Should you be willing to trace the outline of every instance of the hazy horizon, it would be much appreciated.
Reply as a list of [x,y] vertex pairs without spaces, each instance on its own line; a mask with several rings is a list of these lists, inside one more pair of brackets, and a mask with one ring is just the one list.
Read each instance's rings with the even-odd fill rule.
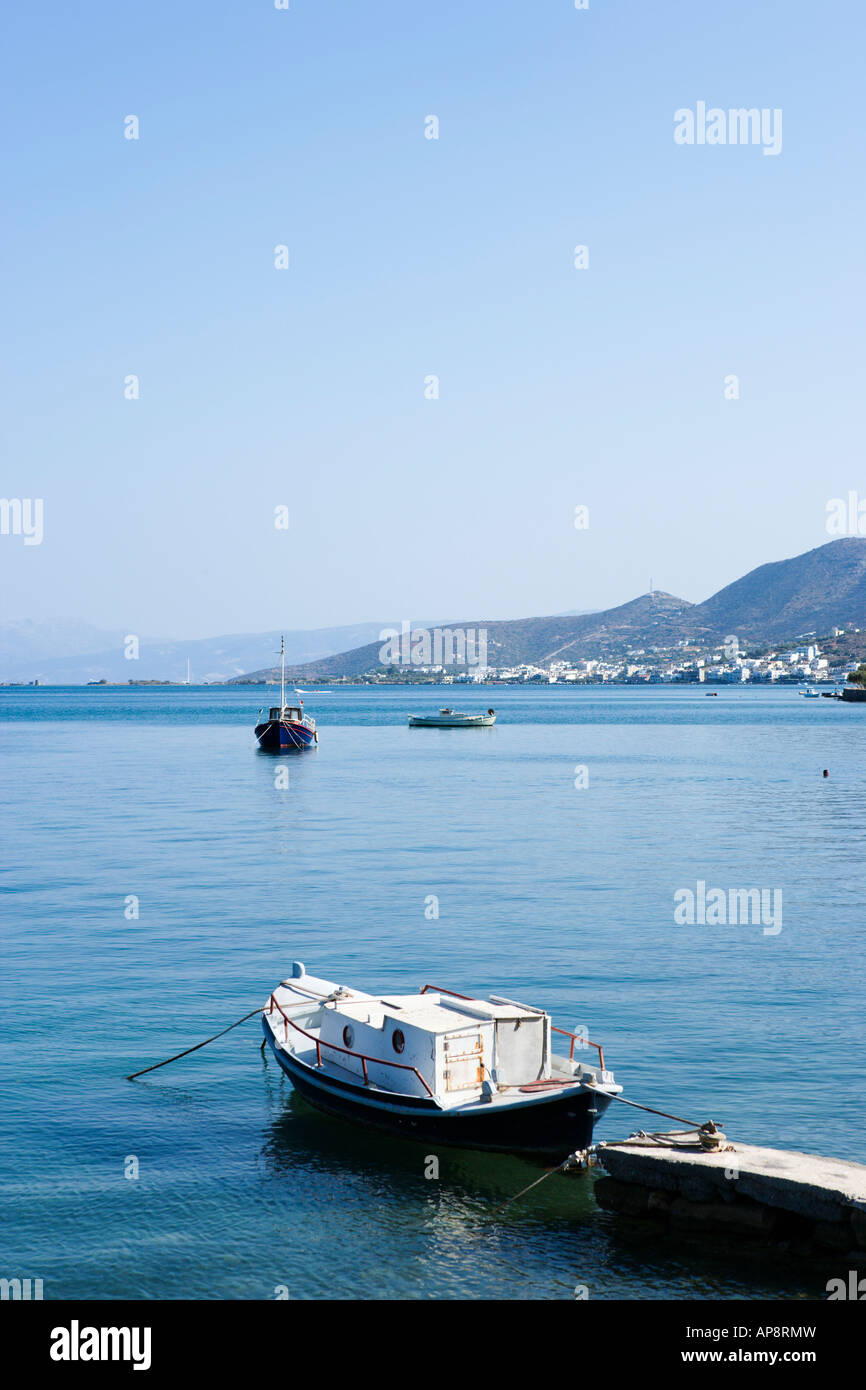
[[[469,621],[518,621],[535,618],[584,616],[607,611],[621,605],[608,604],[600,608],[577,610],[562,610],[549,614],[510,614],[505,618],[484,614],[458,613],[434,618],[413,616],[367,619],[315,628],[291,628],[286,626],[233,632],[187,632],[178,637],[146,633],[138,634],[139,639],[151,650],[187,642],[192,645],[209,643],[215,640],[252,639],[259,637],[274,637],[281,632],[289,639],[307,635],[344,634],[347,640],[341,650],[348,650],[367,645],[378,638],[380,629],[399,627],[402,622],[410,621],[413,628],[422,629]],[[95,629],[90,624],[67,616],[58,618],[52,623],[40,623],[30,619],[0,619],[0,638],[14,628],[32,626],[43,632],[53,626],[72,635],[77,631],[93,631],[94,635],[120,642],[122,638],[118,629]],[[672,595],[654,584],[652,592],[698,606],[703,600],[690,600],[684,595]],[[79,640],[73,643],[75,654],[98,654],[98,647],[83,649]],[[628,604],[648,595],[648,590],[623,601]],[[357,640],[350,640],[360,629],[371,630]],[[737,574],[723,589],[747,576]],[[805,552],[795,558],[786,556],[779,559],[801,558]],[[763,565],[772,565],[775,561],[766,561]],[[833,543],[825,540],[824,546]]]

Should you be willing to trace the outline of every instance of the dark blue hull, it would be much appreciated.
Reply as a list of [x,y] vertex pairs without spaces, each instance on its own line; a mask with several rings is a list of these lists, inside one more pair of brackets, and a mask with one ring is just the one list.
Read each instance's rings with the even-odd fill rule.
[[263,1015],[264,1032],[276,1058],[300,1094],[314,1107],[348,1120],[426,1142],[451,1146],[530,1155],[562,1161],[569,1153],[590,1147],[594,1123],[610,1102],[608,1097],[584,1091],[534,1098],[523,1105],[467,1112],[444,1111],[429,1097],[409,1096],[377,1100],[369,1088],[327,1076],[286,1053],[275,1041],[267,1020]]
[[269,721],[256,726],[255,734],[261,748],[268,752],[280,752],[304,749],[314,746],[317,740],[315,731],[311,730],[304,725],[295,721]]

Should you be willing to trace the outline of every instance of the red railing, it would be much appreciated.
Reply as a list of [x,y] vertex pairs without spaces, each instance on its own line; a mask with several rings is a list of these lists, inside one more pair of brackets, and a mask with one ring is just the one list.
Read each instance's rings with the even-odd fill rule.
[[557,1027],[552,1027],[552,1031],[571,1038],[571,1045],[569,1055],[570,1060],[574,1061],[574,1055],[575,1043],[579,1043],[596,1049],[599,1056],[599,1062],[601,1070],[605,1070],[604,1056],[602,1046],[593,1042],[587,1038]]
[[[596,1049],[599,1056],[599,1062],[601,1070],[605,1070],[604,1056],[602,1046],[580,1035],[574,1034],[566,1030],[551,1025],[552,1031],[570,1038],[571,1044],[569,1055],[569,1059],[573,1061],[575,1045],[578,1041],[582,1044]],[[423,994],[431,990],[469,1001],[473,998],[452,990],[425,984],[419,992]]]
[[317,1066],[322,1066],[321,1049],[325,1047],[359,1059],[362,1064],[362,1069],[365,1086],[370,1084],[367,1069],[367,1063],[371,1062],[377,1065],[386,1066],[413,1072],[431,1097],[435,1099],[432,1089],[416,1067],[409,1064],[402,1064],[386,1059],[374,1058],[328,1042],[324,1042],[302,1028],[289,1017],[272,994],[270,998],[269,1014],[272,1014],[275,1006],[286,1022],[316,1045]]

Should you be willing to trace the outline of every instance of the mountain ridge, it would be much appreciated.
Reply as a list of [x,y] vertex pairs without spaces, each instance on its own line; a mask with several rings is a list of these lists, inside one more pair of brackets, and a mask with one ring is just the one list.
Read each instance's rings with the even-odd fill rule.
[[[460,622],[452,627],[487,631],[487,665],[502,666],[529,664],[543,666],[556,659],[578,661],[622,656],[632,647],[676,645],[687,640],[710,645],[735,635],[741,644],[790,640],[809,634],[827,636],[835,626],[866,628],[866,537],[841,537],[789,559],[764,563],[697,604],[657,589],[613,608],[573,616],[566,614],[511,620]],[[286,669],[293,680],[353,678],[382,667],[380,640],[323,659]],[[265,668],[234,679],[233,683],[273,679],[277,668]],[[457,663],[435,662],[448,667]]]

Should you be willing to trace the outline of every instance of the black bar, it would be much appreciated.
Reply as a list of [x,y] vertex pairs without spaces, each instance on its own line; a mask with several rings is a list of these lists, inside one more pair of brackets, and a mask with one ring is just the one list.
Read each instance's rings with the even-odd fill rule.
[[[570,1363],[574,1380],[585,1384],[588,1375],[666,1374],[672,1370],[718,1366],[730,1373],[745,1365],[770,1371],[807,1370],[822,1378],[849,1371],[859,1363],[857,1354],[866,1321],[859,1303],[866,1300],[866,1278],[855,1295],[824,1301],[595,1301],[589,1297],[533,1303],[422,1300],[397,1303],[359,1297],[360,1308],[351,1313],[333,1304],[277,1298],[270,1302],[174,1301],[4,1302],[2,1312],[4,1364],[16,1366],[18,1374],[62,1379],[110,1373],[135,1375],[133,1357],[141,1361],[140,1375],[191,1375],[217,1374],[224,1385],[228,1368],[241,1360],[248,1378],[262,1376],[291,1387],[306,1370],[329,1376],[371,1375],[379,1346],[387,1353],[383,1373],[396,1371],[395,1355],[404,1352],[401,1380],[430,1368],[430,1356],[444,1356],[439,1368],[464,1378],[469,1368],[495,1376],[514,1364],[511,1357],[524,1354],[545,1379],[556,1378]],[[127,1329],[129,1338],[117,1337],[117,1352],[129,1351],[127,1361],[83,1359],[81,1351],[104,1350],[87,1329]],[[79,1360],[54,1359],[78,1349]],[[115,1345],[107,1335],[103,1346],[109,1356]]]

